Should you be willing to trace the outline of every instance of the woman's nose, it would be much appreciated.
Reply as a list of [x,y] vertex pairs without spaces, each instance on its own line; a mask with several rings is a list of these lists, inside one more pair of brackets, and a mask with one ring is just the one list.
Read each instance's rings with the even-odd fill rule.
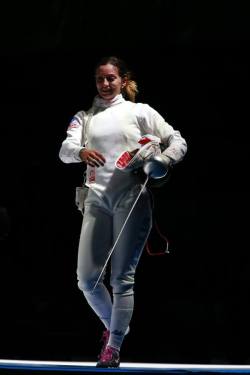
[[104,78],[102,84],[104,86],[108,86],[109,84],[109,80],[108,82],[107,78]]

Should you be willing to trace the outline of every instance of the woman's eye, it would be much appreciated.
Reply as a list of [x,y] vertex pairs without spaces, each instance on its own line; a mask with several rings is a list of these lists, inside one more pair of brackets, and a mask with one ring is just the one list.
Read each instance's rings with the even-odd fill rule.
[[102,83],[105,79],[109,82],[113,82],[116,78],[115,76],[108,76],[104,77],[96,77],[96,82],[98,83]]

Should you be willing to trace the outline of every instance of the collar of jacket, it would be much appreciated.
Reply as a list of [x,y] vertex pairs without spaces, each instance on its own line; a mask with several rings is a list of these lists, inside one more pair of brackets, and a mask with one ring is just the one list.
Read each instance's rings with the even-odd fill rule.
[[94,98],[93,105],[93,107],[106,108],[119,104],[125,102],[125,100],[122,95],[123,94],[120,94],[114,97],[114,98],[110,100],[106,100],[102,98],[98,95]]

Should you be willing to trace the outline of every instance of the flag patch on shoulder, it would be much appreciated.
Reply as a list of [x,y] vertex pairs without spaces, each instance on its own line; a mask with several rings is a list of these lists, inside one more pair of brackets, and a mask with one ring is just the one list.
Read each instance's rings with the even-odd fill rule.
[[68,130],[75,128],[77,128],[81,126],[80,120],[75,116],[74,116],[70,122],[69,127],[68,125]]

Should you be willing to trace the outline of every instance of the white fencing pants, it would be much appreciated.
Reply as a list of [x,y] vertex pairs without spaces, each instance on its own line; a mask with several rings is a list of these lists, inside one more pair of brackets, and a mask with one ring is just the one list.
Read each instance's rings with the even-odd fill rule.
[[119,349],[122,343],[125,334],[128,330],[129,324],[132,316],[134,304],[134,280],[136,268],[143,250],[152,226],[152,218],[151,205],[149,193],[145,189],[135,206],[111,257],[111,265],[110,282],[113,292],[113,302],[103,281],[105,273],[96,287],[93,292],[94,286],[101,272],[107,258],[108,253],[116,239],[141,188],[141,185],[136,185],[114,202],[105,198],[101,198],[94,192],[89,190],[88,196],[85,202],[85,209],[79,245],[77,271],[78,285],[84,294],[89,304],[106,327],[110,332],[109,345]]

